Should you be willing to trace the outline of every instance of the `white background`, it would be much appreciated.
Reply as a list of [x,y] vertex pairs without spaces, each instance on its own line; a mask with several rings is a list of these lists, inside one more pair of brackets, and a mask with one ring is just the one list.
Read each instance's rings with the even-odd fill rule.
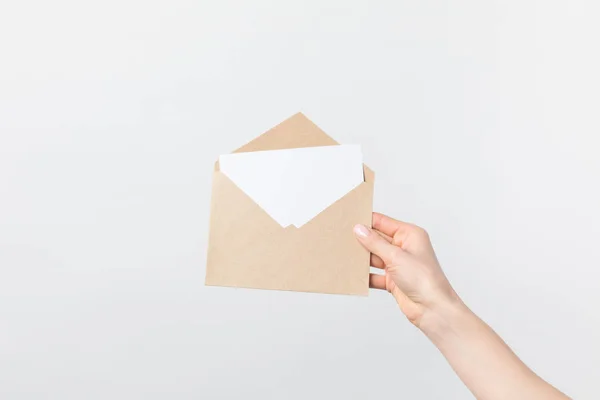
[[531,368],[576,399],[600,397],[600,280],[599,99],[598,2],[589,1],[201,1],[5,1],[0,4],[0,396],[4,399],[366,399],[462,399],[471,397],[434,347],[401,316],[389,294],[377,291],[366,298],[203,287],[212,166],[219,154],[228,152],[300,110],[341,143],[361,143],[366,161],[376,172],[375,209],[427,227],[445,270],[463,299],[499,332]]

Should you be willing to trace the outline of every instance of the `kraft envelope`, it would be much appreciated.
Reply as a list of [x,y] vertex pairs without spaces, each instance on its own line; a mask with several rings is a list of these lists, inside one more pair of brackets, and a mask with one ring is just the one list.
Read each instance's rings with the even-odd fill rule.
[[[354,236],[352,229],[355,224],[371,225],[374,173],[363,164],[364,181],[299,228],[291,224],[284,228],[221,171],[217,161],[213,176],[208,254],[205,285],[342,294],[367,295],[370,269],[370,254],[358,242]],[[233,153],[339,145],[333,140],[300,112],[238,149]]]

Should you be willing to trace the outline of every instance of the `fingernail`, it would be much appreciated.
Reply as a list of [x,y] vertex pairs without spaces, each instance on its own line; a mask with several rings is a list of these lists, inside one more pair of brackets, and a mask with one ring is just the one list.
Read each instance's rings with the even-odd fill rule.
[[370,232],[368,228],[363,225],[359,225],[361,224],[354,226],[354,231],[356,235],[362,237],[366,237],[368,236]]

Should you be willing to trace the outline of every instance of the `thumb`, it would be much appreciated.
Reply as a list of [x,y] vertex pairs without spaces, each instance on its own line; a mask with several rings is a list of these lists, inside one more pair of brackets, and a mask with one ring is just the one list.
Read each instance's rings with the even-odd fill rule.
[[356,225],[354,228],[354,233],[361,244],[372,253],[380,257],[384,262],[387,265],[393,262],[393,260],[397,258],[399,254],[402,250],[398,247],[391,244],[380,235],[363,225]]

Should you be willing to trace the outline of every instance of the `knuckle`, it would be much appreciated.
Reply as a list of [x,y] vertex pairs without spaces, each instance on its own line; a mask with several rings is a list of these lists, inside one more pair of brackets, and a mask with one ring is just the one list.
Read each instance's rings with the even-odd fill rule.
[[424,228],[420,227],[416,227],[416,232],[420,238],[425,239],[429,239],[429,234]]

